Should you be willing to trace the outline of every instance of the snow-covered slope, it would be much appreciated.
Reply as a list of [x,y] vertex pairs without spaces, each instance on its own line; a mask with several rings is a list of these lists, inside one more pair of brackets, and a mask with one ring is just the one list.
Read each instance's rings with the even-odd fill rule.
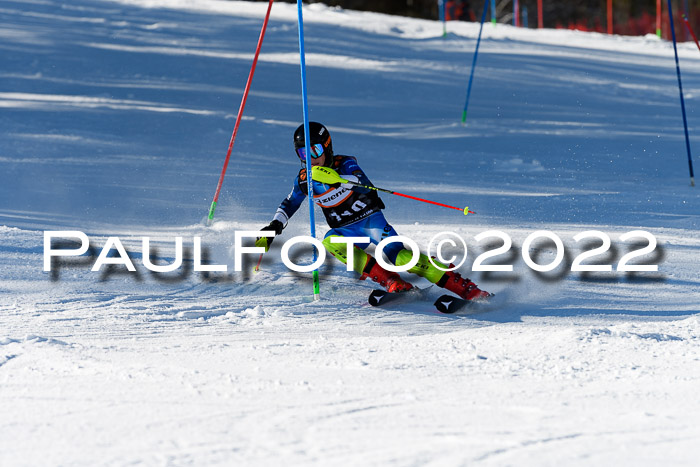
[[[336,152],[355,155],[375,185],[474,210],[474,216],[386,195],[386,215],[398,231],[426,248],[433,234],[450,230],[465,239],[471,251],[461,271],[498,296],[487,313],[439,316],[427,300],[370,308],[366,302],[372,283],[360,282],[331,259],[321,268],[321,302],[312,302],[310,278],[288,271],[280,262],[280,243],[308,231],[308,209],[301,209],[264,261],[260,274],[234,273],[233,236],[236,230],[256,230],[268,223],[299,169],[290,139],[302,119],[295,5],[276,3],[213,226],[203,226],[223,161],[264,14],[266,3],[178,0],[4,0],[0,7],[0,315],[0,465],[269,464],[282,459],[293,464],[432,465],[485,464],[694,464],[700,452],[700,347],[700,195],[690,187],[672,45],[652,37],[626,38],[574,32],[485,26],[466,127],[459,124],[478,25],[451,22],[447,39],[436,22],[340,10],[316,4],[305,9],[310,116],[331,128]],[[567,273],[566,268],[582,250],[574,235],[596,229],[611,237],[614,251],[598,258],[614,266],[631,246],[619,236],[640,228],[654,235],[660,246],[640,262],[660,264],[658,273]],[[136,274],[120,268],[91,272],[92,260],[83,256],[51,274],[43,271],[43,232],[47,230],[85,231],[97,253],[111,235],[120,237],[134,258]],[[167,262],[175,256],[174,238],[182,235],[191,260],[193,237],[200,236],[210,262],[228,265],[229,273],[198,274],[189,259],[177,273],[152,274],[141,263],[141,236],[149,235]],[[538,276],[521,258],[519,249],[530,233],[546,229],[560,236],[567,250],[564,266]],[[469,270],[486,245],[473,237],[494,228],[513,238],[512,273],[485,274]],[[679,45],[692,149],[699,133],[700,56],[694,44]],[[554,259],[554,249],[542,244],[531,250],[541,264]]]

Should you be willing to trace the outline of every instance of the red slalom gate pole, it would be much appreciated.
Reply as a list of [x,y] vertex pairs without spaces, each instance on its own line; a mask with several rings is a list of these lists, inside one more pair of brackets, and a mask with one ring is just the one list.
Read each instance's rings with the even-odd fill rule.
[[657,0],[657,7],[656,28],[656,33],[659,38],[661,38],[662,34],[662,5],[661,0]]
[[682,17],[685,25],[687,29],[691,35],[699,49],[700,51],[700,44],[697,37],[692,28],[688,20],[686,15],[684,14]]
[[269,0],[267,11],[261,30],[256,49],[254,58],[239,109],[233,132],[231,137],[223,167],[218,182],[216,190],[209,212],[207,220],[207,225],[211,224],[213,220],[214,214],[219,197],[225,175],[241,120],[251,85],[256,66],[263,41],[272,6],[274,0]]

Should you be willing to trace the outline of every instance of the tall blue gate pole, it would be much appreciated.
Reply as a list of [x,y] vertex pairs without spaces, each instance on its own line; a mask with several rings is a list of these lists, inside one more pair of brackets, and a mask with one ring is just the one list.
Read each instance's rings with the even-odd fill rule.
[[681,106],[684,126],[686,145],[688,160],[691,183],[691,187],[695,185],[694,180],[694,176],[691,152],[689,138],[688,129],[682,84],[677,48],[673,13],[671,0],[668,0],[668,7],[670,24],[674,48],[676,66],[679,88]]
[[494,25],[497,23],[496,6],[496,0],[491,0],[491,21]]
[[442,23],[443,27],[443,37],[447,37],[446,28],[446,19],[445,0],[438,0],[438,5],[439,19]]
[[[297,0],[300,59],[304,127],[306,158],[307,180],[309,207],[310,237],[316,239],[315,224],[315,220],[312,172],[311,160],[309,123],[308,112],[308,104],[306,80],[305,54],[304,43],[302,0]],[[314,300],[319,300],[320,296],[319,277],[318,269],[313,271],[313,278]],[[318,256],[315,248],[313,250],[313,262],[317,262]]]
[[463,110],[462,119],[463,126],[466,122],[467,113],[470,96],[473,80],[477,59],[482,32],[489,0],[485,0],[483,9],[482,14],[480,28],[479,32],[476,46],[473,58],[472,67],[469,80],[466,99],[465,105]]

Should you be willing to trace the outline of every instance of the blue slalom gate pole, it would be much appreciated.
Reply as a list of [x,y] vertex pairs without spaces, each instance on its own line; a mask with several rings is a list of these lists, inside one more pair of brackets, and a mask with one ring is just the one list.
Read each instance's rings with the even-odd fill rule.
[[[304,46],[302,0],[297,0],[300,59],[304,127],[306,158],[307,180],[309,207],[310,236],[316,239],[315,224],[314,199],[313,194],[311,156],[310,147],[307,88],[306,83],[305,51]],[[318,269],[313,270],[313,280],[314,300],[320,300],[319,276]],[[318,256],[315,247],[313,250],[313,262],[316,263]]]
[[491,21],[494,25],[497,23],[496,6],[496,0],[491,0]]
[[443,27],[443,37],[447,37],[446,28],[446,11],[445,0],[438,0],[439,19],[442,23]]
[[478,37],[476,46],[473,58],[472,67],[469,80],[465,105],[463,110],[462,119],[463,126],[466,122],[466,120],[468,107],[472,86],[475,69],[477,60],[480,43],[487,9],[488,5],[488,0],[485,0],[483,9]]
[[686,145],[688,160],[691,183],[691,186],[695,186],[692,159],[689,138],[688,129],[682,84],[676,41],[673,12],[671,0],[668,0],[669,19],[674,49],[676,66],[678,81],[682,113],[684,126]]

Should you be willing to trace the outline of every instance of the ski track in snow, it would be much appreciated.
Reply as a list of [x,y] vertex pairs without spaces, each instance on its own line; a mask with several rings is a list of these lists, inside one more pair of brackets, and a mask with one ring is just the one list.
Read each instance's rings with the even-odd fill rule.
[[[201,226],[225,153],[266,5],[262,2],[167,0],[78,0],[74,2],[5,0],[0,7],[0,49],[5,65],[0,76],[0,465],[246,464],[393,465],[694,465],[700,452],[700,380],[700,195],[689,184],[671,44],[651,36],[632,38],[566,31],[485,27],[466,128],[458,124],[478,24],[450,22],[445,40],[437,22],[349,11],[314,4],[305,8],[311,117],[329,126],[337,152],[356,155],[375,185],[473,209],[479,214],[460,219],[451,211],[383,195],[387,219],[423,247],[440,231],[454,231],[468,242],[470,256],[460,270],[497,296],[484,312],[440,316],[431,304],[443,291],[433,286],[427,298],[372,308],[366,302],[374,284],[360,281],[329,258],[321,269],[321,302],[312,302],[310,278],[286,270],[279,257],[282,240],[307,233],[308,208],[301,208],[254,275],[250,259],[242,272],[233,272],[233,231],[262,228],[290,188],[298,168],[289,140],[301,118],[295,5],[275,5],[213,227]],[[562,239],[570,262],[582,249],[572,237],[589,229],[609,234],[616,251],[600,258],[613,266],[628,249],[619,235],[639,228],[653,233],[660,245],[641,261],[659,261],[659,273],[533,273],[518,252],[530,232],[549,229]],[[120,236],[139,272],[89,271],[94,257],[71,258],[53,275],[42,271],[44,230],[82,230],[98,253],[110,236]],[[484,247],[473,236],[497,228],[512,237],[514,272],[489,277],[469,269]],[[700,129],[696,116],[700,63],[694,43],[679,44],[692,146]],[[189,253],[180,272],[157,275],[144,269],[140,247],[145,234],[166,263],[175,259],[174,236],[182,236]],[[229,273],[193,273],[191,251],[193,236],[200,236],[212,263],[228,265]],[[553,249],[541,244],[532,250],[543,264],[555,258]]]

